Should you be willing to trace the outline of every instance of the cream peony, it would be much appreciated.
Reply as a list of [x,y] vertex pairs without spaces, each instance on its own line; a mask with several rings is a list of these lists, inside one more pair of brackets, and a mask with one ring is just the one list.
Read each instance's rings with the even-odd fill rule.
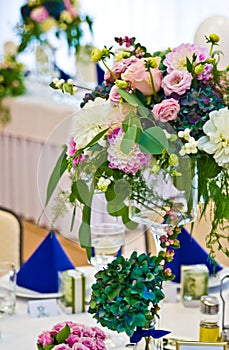
[[76,143],[76,148],[78,149],[86,146],[98,133],[107,128],[116,127],[120,126],[125,117],[120,111],[118,107],[116,107],[108,102],[101,98],[97,98],[93,101],[89,101],[89,103],[74,116],[74,123],[75,127],[74,134],[74,139]]
[[209,154],[214,154],[214,158],[218,165],[225,167],[229,167],[229,110],[227,107],[221,109],[217,111],[213,111],[209,113],[209,120],[204,124],[203,129],[204,133],[208,136],[201,137],[198,141],[198,148],[204,151]]

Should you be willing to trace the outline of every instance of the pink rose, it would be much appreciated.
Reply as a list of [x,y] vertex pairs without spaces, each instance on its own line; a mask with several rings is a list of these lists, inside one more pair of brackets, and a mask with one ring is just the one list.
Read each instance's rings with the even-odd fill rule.
[[80,342],[84,345],[89,349],[91,350],[95,350],[96,348],[96,344],[93,338],[85,337],[84,337],[80,339]]
[[80,335],[70,334],[66,341],[67,341],[68,344],[71,348],[75,343],[79,342],[80,337],[78,336]]
[[162,87],[166,96],[170,96],[173,93],[180,95],[184,94],[191,86],[192,80],[192,75],[188,71],[184,71],[174,70],[173,72],[165,76],[162,81]]
[[53,340],[52,333],[48,331],[46,331],[44,332],[38,336],[38,340],[37,343],[43,346],[44,348],[44,346],[52,344],[54,339]]
[[95,332],[96,333],[96,337],[98,337],[100,339],[105,340],[106,338],[106,336],[103,330],[95,326],[96,327],[92,327],[92,328]]
[[42,22],[46,20],[49,16],[49,12],[47,10],[44,6],[40,6],[38,7],[33,9],[30,14],[31,19],[35,21],[36,22]]
[[95,341],[96,343],[96,349],[99,350],[105,350],[106,348],[104,342],[100,339],[97,338]]
[[94,331],[91,327],[85,326],[82,328],[82,336],[87,337],[93,337],[95,336],[95,332]]
[[177,100],[171,98],[169,99],[163,100],[161,103],[155,104],[152,110],[155,120],[159,120],[161,122],[167,122],[173,120],[175,120],[179,111],[180,111],[180,106]]
[[[138,58],[131,56],[130,58],[124,59],[115,63],[111,70],[118,79],[120,78],[122,73],[124,73],[129,66],[134,63],[138,61]],[[114,82],[114,78],[108,70],[106,73],[105,71],[104,77],[105,83],[109,83],[113,84]]]
[[[145,64],[145,59],[141,59],[129,66],[127,69],[121,76],[122,79],[129,82],[134,90],[136,89],[140,90],[143,94],[147,96],[152,95],[154,93],[149,72],[146,71]],[[151,73],[153,78],[154,88],[157,93],[160,90],[161,86],[162,79],[162,75],[159,69],[157,68],[151,68]]]
[[111,89],[109,95],[109,102],[113,103],[114,105],[118,105],[120,101],[120,97],[121,98],[118,92],[118,88],[115,84]]
[[86,346],[81,343],[75,343],[72,348],[72,350],[88,350],[88,348]]
[[54,350],[71,350],[71,348],[66,344],[58,344],[60,345],[56,345],[51,349]]

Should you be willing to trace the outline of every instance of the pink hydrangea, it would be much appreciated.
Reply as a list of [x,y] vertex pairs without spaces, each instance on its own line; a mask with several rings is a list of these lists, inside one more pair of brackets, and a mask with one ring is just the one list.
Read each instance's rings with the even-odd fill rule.
[[31,19],[35,21],[36,22],[42,22],[46,20],[49,16],[49,13],[47,9],[45,9],[47,8],[43,6],[39,6],[33,9],[32,10],[30,14]]
[[162,87],[166,96],[170,96],[173,92],[179,95],[183,95],[186,91],[186,90],[190,89],[192,81],[192,75],[188,71],[184,71],[174,70],[173,72],[165,76],[162,81]]
[[152,110],[155,120],[158,120],[162,122],[167,122],[176,119],[178,114],[180,110],[180,106],[177,100],[176,100],[172,98],[168,99],[162,100],[162,102],[154,105],[153,109]]
[[[187,57],[192,63],[193,59],[193,54],[194,56],[195,54],[196,58],[195,64],[196,63],[204,62],[207,58],[211,57],[210,56],[207,48],[203,47],[198,46],[200,45],[187,43],[188,44],[182,44],[172,49],[172,51],[167,54],[165,60],[164,59],[164,64],[167,68],[167,72],[170,73],[174,71],[175,70],[183,70],[187,71]],[[212,66],[213,65],[205,64],[204,68],[204,72],[198,75],[197,74],[197,79],[202,80],[208,80],[211,74]]]
[[113,134],[108,136],[109,146],[107,150],[108,156],[107,158],[109,162],[109,167],[112,168],[121,170],[127,173],[136,173],[137,171],[145,166],[149,165],[150,160],[152,155],[142,153],[138,145],[134,145],[132,149],[129,154],[126,154],[121,151],[120,145],[122,141],[124,133],[122,129],[116,129]]
[[[120,78],[122,73],[124,73],[129,66],[134,63],[138,61],[138,58],[131,56],[130,58],[124,59],[121,60],[115,63],[111,70],[113,70],[112,71],[118,80]],[[108,71],[104,73],[104,80],[106,84],[110,83],[113,84],[115,79],[114,78],[112,74]]]

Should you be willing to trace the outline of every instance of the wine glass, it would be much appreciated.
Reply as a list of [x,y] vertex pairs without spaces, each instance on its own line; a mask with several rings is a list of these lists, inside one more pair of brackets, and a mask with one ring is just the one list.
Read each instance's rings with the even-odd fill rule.
[[[106,222],[94,223],[91,227],[91,256],[90,263],[98,270],[105,268],[110,262],[123,253],[123,249],[125,236],[125,229],[123,225],[119,224],[117,220],[114,222]],[[123,338],[121,336],[117,337],[117,333],[110,330],[106,330],[106,341],[105,341],[107,349],[114,349],[123,346],[124,342]]]
[[125,230],[123,226],[117,223],[110,223],[104,222],[106,223],[100,223],[92,225],[91,230],[91,241],[92,245],[91,250],[91,258],[90,263],[97,268],[100,269],[107,266],[113,259],[123,254],[122,253],[124,242],[124,236]]
[[145,170],[144,176],[146,187],[144,192],[133,193],[133,197],[130,202],[129,209],[130,213],[129,214],[131,219],[138,223],[144,224],[151,233],[154,239],[156,251],[157,255],[161,248],[160,237],[165,236],[176,226],[181,227],[196,220],[197,214],[198,190],[196,164],[191,162],[189,158],[179,160],[180,164],[178,171],[180,176],[172,176],[164,171],[162,170],[155,174],[154,175],[150,169]]

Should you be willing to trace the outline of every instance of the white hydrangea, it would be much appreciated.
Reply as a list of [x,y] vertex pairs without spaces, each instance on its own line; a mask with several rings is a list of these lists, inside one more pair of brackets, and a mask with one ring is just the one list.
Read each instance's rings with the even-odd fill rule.
[[229,110],[227,107],[221,109],[217,111],[213,111],[209,113],[209,120],[203,125],[203,130],[206,135],[200,138],[198,148],[204,151],[209,154],[213,154],[213,157],[219,166],[229,167]]

